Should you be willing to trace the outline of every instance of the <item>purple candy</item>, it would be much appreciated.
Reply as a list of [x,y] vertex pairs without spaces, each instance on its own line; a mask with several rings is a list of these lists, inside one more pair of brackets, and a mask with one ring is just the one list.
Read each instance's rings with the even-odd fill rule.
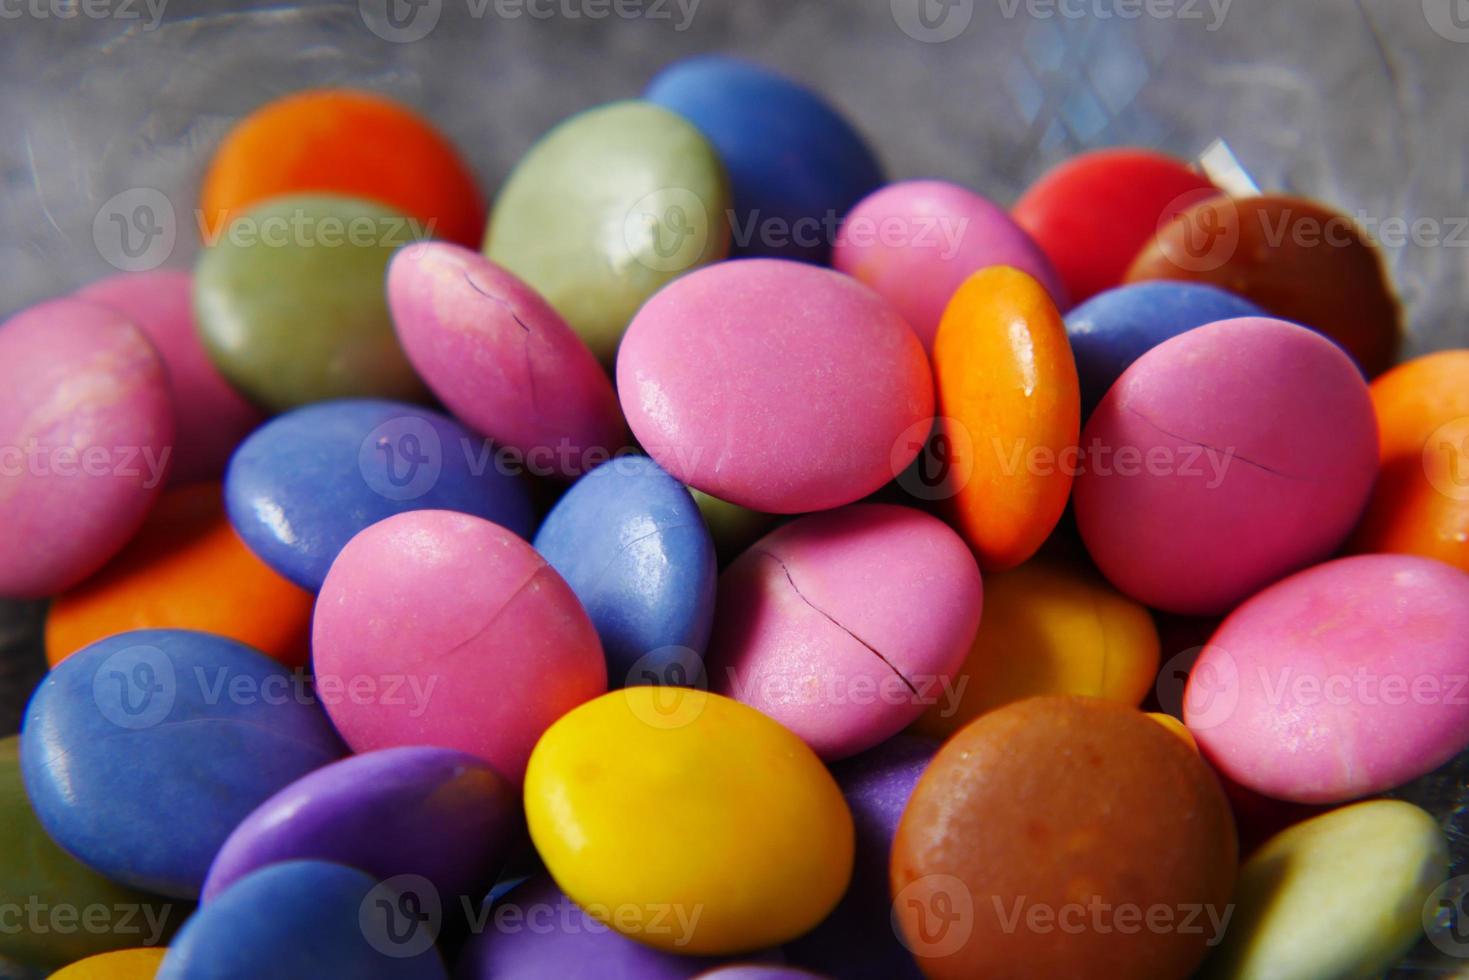
[[852,813],[856,834],[856,857],[852,881],[844,898],[827,918],[811,932],[785,946],[790,962],[852,980],[921,980],[922,975],[909,951],[901,944],[891,924],[891,904],[889,888],[889,856],[900,818],[916,783],[938,747],[938,742],[914,736],[899,735],[864,753],[832,766]]
[[737,964],[715,969],[699,976],[695,980],[824,980],[823,976],[797,967],[753,964]]
[[518,795],[490,766],[473,756],[447,748],[407,746],[360,754],[323,767],[294,782],[260,805],[233,831],[216,856],[200,897],[207,903],[236,880],[265,865],[296,859],[331,861],[355,867],[381,879],[413,873],[429,880],[447,904],[464,895],[483,896],[513,845],[520,822]]

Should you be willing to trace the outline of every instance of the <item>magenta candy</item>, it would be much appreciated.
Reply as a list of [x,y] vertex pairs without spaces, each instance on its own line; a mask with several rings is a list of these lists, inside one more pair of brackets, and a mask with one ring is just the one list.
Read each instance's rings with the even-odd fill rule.
[[1062,312],[1069,307],[1065,289],[1044,253],[1004,209],[962,186],[939,180],[914,180],[889,184],[860,201],[844,219],[833,253],[833,267],[869,285],[892,303],[930,350],[948,300],[969,275],[983,268],[1000,264],[1017,268],[1039,281]]
[[569,586],[527,543],[506,529],[475,516],[425,509],[396,515],[369,526],[351,539],[332,564],[318,596],[313,625],[313,654],[317,683],[332,721],[355,752],[417,743],[455,748],[483,759],[518,786],[533,745],[548,725],[576,706],[606,690],[606,667],[597,633]]
[[117,312],[89,303],[64,298],[33,306],[0,325],[0,535],[0,596],[32,598],[54,595],[80,582],[119,550],[139,526],[166,477],[174,432],[173,411],[162,361],[144,335]]
[[1364,380],[1348,356],[1320,334],[1281,320],[1251,317],[1216,322],[1181,334],[1148,351],[1124,372],[1095,410],[1082,433],[1080,463],[1073,499],[1078,527],[1092,558],[1114,585],[1140,602],[1173,612],[1206,615],[1222,613],[1269,583],[1332,554],[1356,524],[1378,469],[1376,420]]
[[75,298],[106,306],[131,320],[152,342],[164,363],[175,408],[176,439],[169,476],[172,485],[220,478],[235,447],[263,420],[263,413],[232,388],[207,357],[197,332],[192,311],[192,275],[186,271],[159,269],[153,271],[115,275],[86,286],[75,294]]
[[656,294],[637,314],[623,339],[617,362],[618,389],[629,423],[643,448],[676,478],[718,498],[763,512],[794,513],[833,508],[860,499],[889,481],[913,459],[922,440],[904,436],[926,431],[935,404],[931,372],[921,344],[891,305],[862,284],[833,271],[786,260],[752,259],[720,263],[683,276]]
[[510,273],[476,252],[448,243],[426,242],[407,246],[395,256],[388,271],[388,300],[398,336],[413,367],[450,411],[463,422],[502,445],[522,453],[534,471],[574,477],[602,462],[625,443],[626,431],[610,380],[588,347],[538,294]]
[[940,520],[914,509],[886,504],[861,504],[797,519],[759,540],[721,575],[708,666],[711,689],[758,708],[792,730],[826,760],[840,759],[876,745],[904,728],[941,698],[968,651],[980,621],[982,587],[977,563],[962,539]]
[[1469,574],[1434,560],[1404,555],[1364,555],[1333,561],[1293,575],[1256,595],[1224,620],[1191,671],[1184,701],[1184,720],[1209,759],[1227,777],[1266,796],[1306,803],[1335,803],[1384,791],[1433,770],[1469,744]]

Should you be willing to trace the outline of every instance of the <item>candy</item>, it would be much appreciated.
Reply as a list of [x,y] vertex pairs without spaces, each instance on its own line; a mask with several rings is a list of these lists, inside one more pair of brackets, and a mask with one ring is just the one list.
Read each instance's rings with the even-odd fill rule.
[[888,482],[916,456],[933,414],[932,382],[927,360],[915,335],[884,300],[847,276],[789,261],[756,259],[725,263],[693,273],[661,291],[641,309],[629,329],[618,357],[617,382],[624,413],[643,448],[673,476],[716,497],[756,510],[785,514],[828,509],[858,500]]
[[1004,975],[1024,963],[1024,975],[1162,979],[1188,977],[1226,925],[1237,857],[1233,823],[1219,784],[1197,753],[1154,721],[1127,706],[1080,697],[1038,697],[1015,703],[981,717],[944,744],[918,783],[902,817],[893,848],[891,875],[895,922],[931,980]]
[[162,948],[133,948],[98,954],[74,963],[51,975],[51,980],[151,980],[155,977],[166,951]]
[[965,281],[948,303],[933,348],[940,425],[931,451],[940,468],[939,494],[949,498],[959,528],[987,570],[1012,567],[1032,555],[1055,526],[1065,508],[1075,468],[1066,461],[1067,450],[1075,446],[1080,423],[1077,373],[1060,314],[1040,283],[1017,269],[997,267],[979,271]]
[[1123,371],[1143,354],[1164,341],[1192,329],[1220,320],[1267,315],[1260,307],[1213,286],[1201,283],[1143,282],[1106,290],[1074,309],[1066,317],[1066,328],[1081,384],[1082,416],[1088,417]]
[[239,390],[268,409],[281,411],[315,401],[349,397],[420,398],[423,391],[394,334],[383,289],[384,274],[393,251],[421,236],[402,216],[369,201],[317,194],[276,198],[257,205],[233,219],[215,244],[205,250],[196,267],[194,304],[201,338],[214,364]]
[[[0,931],[0,967],[10,961],[47,968],[123,947],[166,942],[170,933],[183,921],[188,906],[130,889],[107,879],[79,862],[53,842],[33,812],[21,779],[19,737],[0,738],[0,852],[8,856],[0,865],[0,894],[8,904],[7,928]],[[56,909],[74,909],[76,917],[91,914],[94,922],[102,908],[106,928],[75,929],[51,928]],[[56,918],[57,927],[66,925],[68,919]]]
[[535,526],[530,498],[524,483],[500,465],[493,447],[447,417],[419,406],[378,400],[342,400],[303,407],[272,420],[246,440],[232,459],[225,483],[225,498],[231,521],[245,543],[271,567],[306,589],[319,590],[332,561],[355,533],[391,515],[421,509],[455,510],[489,519],[526,538]]
[[1310,200],[1279,195],[1264,195],[1240,199],[1218,197],[1199,202],[1176,214],[1136,256],[1126,276],[1126,282],[1161,279],[1208,283],[1228,290],[1283,319],[1311,327],[1339,343],[1370,378],[1390,367],[1400,341],[1401,315],[1380,251],[1350,218]]
[[703,56],[682,60],[663,70],[649,85],[644,97],[689,119],[709,140],[728,171],[734,199],[733,224],[738,255],[772,256],[818,263],[826,261],[837,223],[854,203],[884,182],[880,163],[858,132],[818,94],[775,72],[731,57]]
[[131,321],[147,336],[164,362],[175,409],[175,446],[168,479],[175,484],[220,478],[235,446],[263,419],[260,411],[233,389],[208,358],[195,325],[192,309],[192,276],[187,272],[160,268],[154,271],[108,277],[79,290],[74,297],[111,308]]
[[1428,905],[1431,894],[1444,877],[1449,855],[1434,817],[1415,806],[1396,800],[1375,800],[1335,810],[1286,830],[1270,840],[1243,865],[1234,898],[1236,909],[1224,942],[1207,964],[1205,976],[1235,980],[1309,980],[1320,977],[1380,977],[1422,934],[1424,921],[1439,910]]
[[719,968],[699,975],[695,980],[825,980],[822,976],[796,967],[750,964],[738,964]]
[[816,929],[784,947],[793,962],[850,980],[918,980],[921,975],[913,958],[892,930],[888,881],[891,846],[904,808],[918,780],[938,746],[928,739],[899,735],[861,755],[837,764],[832,768],[853,815],[856,832],[856,858],[852,882],[840,904]]
[[940,700],[973,639],[980,620],[982,586],[975,560],[960,538],[938,519],[913,509],[886,504],[862,504],[798,519],[762,538],[721,575],[715,628],[708,660],[711,688],[761,710],[793,731],[825,759],[840,759],[874,746],[914,721],[928,704]]
[[1469,703],[1460,690],[1469,674],[1469,574],[1430,559],[1395,555],[1369,555],[1341,559],[1301,572],[1259,593],[1226,618],[1192,669],[1184,702],[1184,718],[1206,755],[1224,774],[1265,795],[1302,802],[1336,802],[1379,792],[1433,770],[1469,743]]
[[1370,501],[1350,544],[1353,551],[1410,553],[1435,558],[1469,571],[1469,449],[1469,351],[1451,349],[1405,362],[1376,379],[1369,388],[1378,421],[1381,470]]
[[446,980],[447,973],[434,944],[437,921],[419,903],[421,896],[394,889],[392,880],[379,883],[361,871],[329,862],[293,861],[269,866],[246,877],[192,916],[173,942],[157,976],[159,980],[194,980],[198,978],[271,978],[275,980],[317,980],[329,976],[384,980]]
[[[559,980],[688,980],[722,961],[656,949],[625,936],[582,911],[545,876],[539,876],[517,887],[487,912],[487,926],[468,942],[456,972],[456,980],[542,980],[549,977]],[[669,914],[664,925],[675,943],[693,926]]]
[[210,902],[242,877],[266,865],[294,859],[327,860],[357,868],[381,879],[410,874],[426,878],[443,900],[456,904],[462,896],[482,897],[508,854],[519,822],[519,803],[512,789],[484,762],[454,750],[422,746],[395,748],[353,756],[309,773],[264,802],[235,828],[217,854],[203,887],[201,901]]
[[777,519],[772,515],[748,509],[710,495],[694,488],[688,488],[714,541],[719,561],[723,563],[733,559],[772,527]]
[[[574,709],[551,726],[534,750],[525,781],[526,814],[532,839],[556,882],[591,915],[657,950],[703,955],[731,954],[773,946],[809,931],[834,907],[848,884],[853,860],[853,822],[838,787],[817,758],[795,735],[755,710],[729,699],[692,689],[640,686],[613,692]],[[684,930],[671,929],[668,923],[687,923]]]
[[93,304],[63,299],[32,306],[0,325],[0,495],[0,537],[8,544],[0,553],[0,597],[37,598],[60,592],[80,582],[115,554],[139,526],[163,482],[173,445],[173,407],[162,362],[142,333],[119,314]]
[[1093,559],[1111,582],[1126,594],[1151,606],[1189,614],[1220,614],[1278,578],[1328,556],[1341,544],[1361,512],[1376,473],[1376,428],[1364,381],[1341,350],[1312,331],[1276,319],[1246,318],[1212,323],[1159,344],[1126,370],[1090,418],[1081,440],[1085,455],[1073,496],[1077,525]]
[[219,235],[232,215],[270,198],[301,193],[331,193],[373,200],[396,212],[414,216],[424,227],[425,234],[470,246],[477,242],[486,212],[473,177],[453,146],[429,123],[407,107],[375,93],[345,89],[317,89],[298,92],[263,105],[239,122],[226,136],[212,159],[201,193],[200,205],[205,235]]
[[534,540],[534,546],[571,587],[598,630],[612,685],[658,682],[688,683],[701,674],[700,664],[713,622],[717,572],[713,543],[696,505],[684,487],[646,457],[630,456],[606,462],[576,483],[548,514]]
[[941,698],[925,710],[913,730],[936,737],[948,737],[987,711],[1036,695],[1082,694],[1135,706],[1152,690],[1159,663],[1159,637],[1147,609],[1119,594],[1088,569],[1038,556],[1015,569],[985,577],[985,612],[967,657]]
[[832,255],[833,267],[869,285],[892,303],[931,351],[943,312],[951,297],[973,272],[1002,264],[1022,270],[1041,283],[1060,309],[1068,306],[1065,289],[1044,254],[1002,208],[962,186],[941,181],[915,181],[892,183],[861,200],[846,217]]
[[399,251],[388,268],[388,298],[397,332],[411,363],[454,415],[485,435],[539,463],[543,471],[576,477],[622,446],[626,433],[617,399],[607,375],[586,346],[549,305],[515,277],[475,252],[444,243],[419,243]]
[[546,299],[603,362],[610,364],[629,321],[644,301],[684,271],[722,259],[728,250],[728,184],[714,150],[692,125],[670,111],[643,101],[623,101],[586,111],[558,125],[532,148],[507,178],[494,207],[483,245],[485,254]]
[[128,545],[96,575],[51,602],[44,632],[48,662],[54,665],[81,648],[112,635],[136,629],[171,628],[199,630],[235,639],[292,668],[306,662],[313,596],[276,573],[242,543],[227,519],[219,483],[197,483],[165,492]]
[[121,634],[91,645],[56,665],[34,695],[25,716],[21,749],[22,776],[39,820],[63,847],[96,870],[120,882],[175,897],[195,897],[219,846],[242,818],[281,787],[341,755],[341,744],[308,692],[284,668],[241,643],[207,634],[180,630],[145,630]]
[[1218,194],[1208,179],[1179,160],[1147,150],[1121,148],[1090,151],[1060,163],[1037,180],[1013,207],[1014,220],[1028,232],[1053,263],[1074,303],[1121,284],[1132,256],[1155,236],[1160,224],[1184,205]]
[[[517,786],[534,743],[553,721],[606,689],[606,667],[596,632],[570,588],[543,559],[511,531],[474,516],[437,510],[424,510],[392,516],[363,530],[342,549],[321,587],[313,629],[313,654],[318,682],[347,690],[367,679],[378,685],[379,698],[343,698],[327,704],[329,714],[352,749],[361,752],[398,745],[427,744],[457,749],[482,758]],[[393,698],[380,684],[395,681]]]

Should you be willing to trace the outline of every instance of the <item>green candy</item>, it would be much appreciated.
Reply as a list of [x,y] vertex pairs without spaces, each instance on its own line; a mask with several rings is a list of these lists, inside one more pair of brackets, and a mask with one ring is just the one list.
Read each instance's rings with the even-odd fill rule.
[[433,230],[368,201],[333,195],[300,195],[273,199],[238,216],[204,252],[196,268],[194,300],[196,318],[207,352],[224,375],[239,389],[264,407],[279,411],[322,400],[347,397],[377,397],[405,400],[421,399],[425,391],[398,343],[386,301],[385,272],[394,251]]
[[772,528],[776,520],[774,515],[749,509],[710,495],[692,487],[688,487],[713,538],[721,564],[726,563],[736,557],[765,533]]
[[44,971],[97,953],[164,942],[185,919],[193,906],[139,892],[109,881],[71,857],[51,840],[35,817],[23,787],[19,763],[19,737],[0,738],[0,970],[15,970],[17,964]]
[[1234,912],[1223,943],[1206,964],[1203,975],[1218,980],[1326,980],[1379,977],[1422,935],[1425,904],[1445,876],[1449,855],[1435,818],[1415,805],[1395,800],[1374,800],[1327,812],[1277,834],[1252,855],[1241,870],[1233,900]]
[[535,145],[511,173],[492,210],[483,252],[536,289],[566,320],[604,363],[611,363],[625,327],[642,303],[679,274],[723,258],[729,249],[729,186],[721,163],[707,140],[682,117],[646,101],[632,100],[591,109],[562,122]]

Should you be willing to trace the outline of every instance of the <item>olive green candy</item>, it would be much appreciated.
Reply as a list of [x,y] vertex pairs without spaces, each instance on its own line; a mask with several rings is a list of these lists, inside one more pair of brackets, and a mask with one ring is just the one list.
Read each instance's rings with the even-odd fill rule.
[[714,150],[696,128],[676,114],[645,101],[631,100],[591,109],[562,122],[535,145],[511,173],[492,210],[483,252],[536,289],[567,321],[603,362],[611,364],[624,329],[642,303],[678,275],[726,256],[729,245],[729,193],[726,175]]
[[688,487],[714,540],[721,563],[731,560],[771,529],[777,519],[774,515],[752,510],[710,495],[694,488]]
[[1218,980],[1328,980],[1377,977],[1385,971],[1422,935],[1425,904],[1445,876],[1449,855],[1435,818],[1420,808],[1399,800],[1373,800],[1330,811],[1284,830],[1261,846],[1243,866],[1233,900],[1235,910],[1222,944],[1205,965],[1204,976]]
[[370,397],[416,401],[425,391],[399,345],[386,303],[385,270],[396,249],[432,233],[432,229],[371,202],[336,195],[299,195],[273,199],[236,217],[203,254],[196,269],[194,303],[199,330],[211,359],[234,385],[262,406],[278,411],[333,398]]
[[18,735],[0,739],[0,970],[25,974],[17,967],[27,967],[42,972],[96,953],[165,942],[186,917],[193,906],[140,892],[113,883],[71,857],[50,839],[33,813],[21,780]]

